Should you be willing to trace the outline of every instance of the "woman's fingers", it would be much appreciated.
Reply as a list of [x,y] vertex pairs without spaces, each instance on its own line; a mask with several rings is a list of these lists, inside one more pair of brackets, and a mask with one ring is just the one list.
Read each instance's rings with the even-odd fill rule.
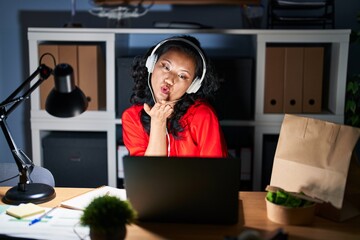
[[161,119],[165,119],[169,117],[173,112],[173,110],[172,106],[168,104],[156,103],[152,108],[147,104],[145,102],[144,107],[145,112],[153,118],[154,117]]
[[151,107],[146,103],[144,103],[144,109],[147,114],[150,115]]

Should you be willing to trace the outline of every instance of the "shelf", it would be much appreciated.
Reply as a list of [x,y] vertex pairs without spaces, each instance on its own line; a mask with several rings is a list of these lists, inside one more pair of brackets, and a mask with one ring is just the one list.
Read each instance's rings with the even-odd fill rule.
[[327,6],[327,2],[325,1],[304,1],[278,0],[274,0],[273,3],[273,7],[275,7],[278,9],[297,9],[295,10],[302,9],[322,9]]
[[[128,54],[148,47],[139,48],[134,42],[137,38],[147,39],[146,43],[150,46],[167,36],[186,34],[193,35],[199,38],[205,49],[212,53],[227,52],[222,50],[233,49],[237,54],[226,56],[227,59],[244,57],[243,51],[249,51],[253,62],[254,77],[251,81],[253,85],[253,94],[249,102],[243,103],[235,92],[230,99],[236,107],[232,107],[234,111],[242,111],[244,104],[253,104],[250,108],[250,116],[235,115],[234,119],[221,119],[220,124],[231,133],[228,129],[233,128],[247,133],[251,132],[253,157],[252,170],[252,182],[253,190],[261,190],[263,136],[267,134],[279,134],[280,128],[284,114],[264,114],[265,68],[265,61],[266,47],[270,44],[329,44],[330,54],[328,80],[327,109],[318,114],[299,114],[301,115],[339,123],[343,123],[344,119],[345,92],[350,29],[297,30],[265,29],[194,29],[116,28],[97,29],[93,28],[82,28],[78,29],[66,28],[28,28],[29,52],[29,66],[31,72],[38,67],[38,45],[45,42],[70,43],[96,42],[103,44],[106,66],[106,109],[102,111],[88,111],[78,117],[66,119],[56,119],[40,109],[39,98],[39,90],[34,91],[31,97],[31,130],[33,159],[36,165],[43,165],[41,140],[45,132],[58,131],[71,131],[106,132],[107,140],[107,158],[108,182],[109,186],[116,186],[118,181],[116,164],[117,154],[116,148],[117,144],[117,129],[122,125],[118,108],[118,93],[116,88],[121,82],[117,82],[117,59]],[[232,139],[230,145],[236,147],[239,135],[228,137]],[[244,45],[243,37],[247,38]],[[242,49],[245,45],[247,49]],[[249,43],[252,47],[248,48]],[[246,133],[245,140],[248,138]]]
[[333,0],[306,1],[286,0],[270,0],[268,7],[268,28],[273,28],[277,26],[284,26],[305,25],[322,26],[322,28],[326,28],[326,26],[331,26],[329,27],[334,28],[335,24],[335,17],[334,13],[335,9]]
[[[262,1],[258,0],[157,0],[153,1],[149,0],[147,0],[143,2],[146,4],[152,3],[157,4],[173,4],[177,5],[178,4],[182,5],[187,4],[185,5],[191,4],[189,5],[198,4],[232,4],[237,5],[250,4],[254,4],[258,5]],[[122,0],[96,0],[93,2],[99,5],[105,4],[109,6],[114,5],[127,3],[132,4],[130,3],[134,2],[134,4],[138,4],[139,0],[126,0],[128,1]]]

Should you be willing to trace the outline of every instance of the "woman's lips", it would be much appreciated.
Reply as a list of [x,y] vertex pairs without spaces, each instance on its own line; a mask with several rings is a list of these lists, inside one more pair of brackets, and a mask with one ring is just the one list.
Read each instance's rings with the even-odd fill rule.
[[166,86],[162,86],[161,89],[161,93],[168,95],[170,91],[170,89]]

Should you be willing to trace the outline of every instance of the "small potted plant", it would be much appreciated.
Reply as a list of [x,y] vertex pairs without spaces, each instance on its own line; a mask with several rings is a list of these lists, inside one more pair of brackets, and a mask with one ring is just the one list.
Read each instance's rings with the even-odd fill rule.
[[108,240],[117,239],[125,239],[127,231],[125,226],[131,224],[135,221],[137,216],[136,212],[132,207],[129,201],[125,201],[118,198],[114,196],[104,195],[106,196],[97,197],[85,208],[80,220],[81,225],[85,226],[89,226],[90,230],[90,238],[93,240],[104,239]]

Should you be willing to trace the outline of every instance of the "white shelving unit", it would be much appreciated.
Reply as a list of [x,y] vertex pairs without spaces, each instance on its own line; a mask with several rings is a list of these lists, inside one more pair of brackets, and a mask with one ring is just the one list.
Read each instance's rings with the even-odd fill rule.
[[115,104],[116,94],[115,90],[116,72],[116,54],[123,49],[129,48],[131,35],[144,34],[149,37],[149,46],[154,45],[158,40],[150,36],[166,36],[186,34],[207,35],[226,35],[230,36],[241,35],[252,37],[256,51],[255,56],[256,63],[254,120],[238,121],[224,121],[223,125],[254,127],[253,186],[253,190],[261,190],[262,158],[263,138],[264,134],[278,134],[284,114],[264,114],[264,94],[265,52],[267,43],[331,43],[331,49],[328,109],[325,114],[317,114],[305,115],[312,117],[339,123],[343,123],[344,119],[345,91],[349,41],[350,30],[262,30],[240,29],[131,29],[127,28],[105,29],[92,29],[82,28],[78,29],[66,28],[28,28],[30,73],[38,67],[38,44],[46,42],[69,42],[73,43],[82,42],[96,42],[105,44],[106,68],[106,111],[88,111],[78,117],[66,119],[59,119],[51,116],[45,111],[40,109],[40,98],[39,89],[32,93],[31,100],[31,129],[33,158],[36,165],[43,165],[41,141],[43,136],[42,132],[51,131],[101,131],[107,133],[107,145],[108,185],[115,186],[117,181],[116,154],[116,126],[121,124],[121,119],[116,118]]

